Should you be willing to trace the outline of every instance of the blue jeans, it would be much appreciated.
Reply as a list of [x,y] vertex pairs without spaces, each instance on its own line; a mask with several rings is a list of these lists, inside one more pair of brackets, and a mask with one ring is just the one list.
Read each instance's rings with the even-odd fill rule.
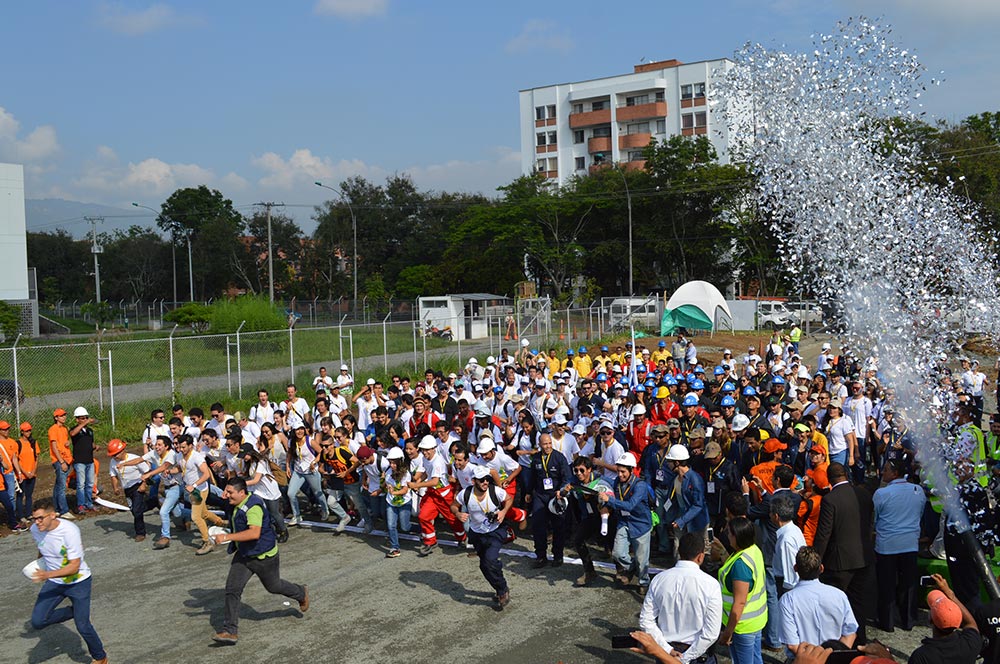
[[374,526],[375,521],[380,518],[386,518],[386,509],[388,505],[383,494],[372,496],[367,490],[363,490],[361,496],[362,500],[366,505],[367,510],[369,514],[369,518],[366,522],[366,527],[370,528]]
[[69,508],[66,496],[68,469],[64,472],[61,467],[61,463],[53,463],[53,468],[55,475],[55,483],[53,489],[53,495],[52,497],[55,509],[58,514],[64,514],[69,512]]
[[479,533],[469,530],[469,541],[473,546],[480,560],[480,570],[484,577],[499,596],[508,592],[508,586],[502,571],[502,564],[499,555],[504,538],[505,527],[499,527],[487,533]]
[[33,493],[37,478],[26,478],[20,483],[22,491],[17,495],[15,500],[17,513],[19,518],[30,519],[33,508]]
[[734,634],[729,648],[730,657],[733,664],[763,664],[762,655],[761,631],[745,634]]
[[179,506],[181,495],[181,485],[174,485],[169,487],[165,487],[163,501],[159,511],[161,522],[161,537],[170,539],[171,521],[171,512],[176,511],[176,516],[180,516]]
[[4,492],[6,493],[12,505],[16,499],[16,483],[15,485],[16,478],[14,472],[3,473],[3,479],[5,486]]
[[399,527],[405,532],[409,532],[411,525],[411,515],[412,509],[409,499],[405,504],[401,506],[386,504],[387,510],[386,517],[387,521],[390,549],[394,550],[398,550],[400,546],[398,533]]
[[846,450],[836,453],[830,455],[830,463],[839,463],[843,465],[847,468],[848,466],[848,452],[849,451]]
[[311,491],[313,497],[320,506],[322,518],[325,519],[329,517],[329,511],[321,486],[321,480],[319,472],[303,473],[294,470],[288,484],[288,494],[291,504],[294,518],[300,518],[300,508],[297,495],[305,484]]
[[620,525],[616,532],[612,552],[612,556],[618,567],[637,577],[640,586],[649,586],[649,577],[648,573],[651,530],[637,537],[632,537],[629,533],[627,525]]
[[778,599],[778,594],[776,582],[772,567],[765,567],[765,582],[766,598],[768,613],[768,619],[764,631],[766,634],[766,642],[769,647],[779,648],[783,647],[783,643],[780,628],[780,620],[781,616]]
[[[37,598],[31,617],[31,624],[34,629],[40,630],[47,626],[73,619],[78,632],[87,645],[91,659],[98,660],[105,658],[106,654],[101,640],[90,622],[90,612],[92,577],[72,584],[64,584],[49,580],[45,581]],[[71,607],[56,608],[66,597],[71,601]]]
[[867,449],[865,439],[857,438],[857,451],[855,457],[855,465],[850,470],[854,483],[859,485],[864,483],[866,466],[866,455]]
[[0,503],[3,507],[5,512],[8,527],[13,530],[13,529],[18,523],[15,504],[5,489],[0,491]]
[[343,493],[349,498],[360,516],[365,522],[367,527],[371,522],[371,516],[366,502],[362,500],[361,491],[361,482],[356,482],[344,485]]
[[93,498],[93,491],[95,480],[95,471],[93,463],[74,463],[73,465],[76,475],[76,490],[77,508],[85,507],[92,509],[94,505]]

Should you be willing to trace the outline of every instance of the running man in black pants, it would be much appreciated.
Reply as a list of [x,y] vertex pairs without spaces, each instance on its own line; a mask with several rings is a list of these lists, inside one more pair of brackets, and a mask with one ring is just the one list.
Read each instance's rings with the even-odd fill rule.
[[241,478],[231,478],[227,483],[223,496],[233,508],[230,520],[232,532],[214,536],[215,544],[230,543],[229,552],[234,554],[226,584],[225,609],[225,621],[222,631],[214,635],[213,640],[227,644],[236,644],[238,637],[237,633],[242,592],[252,576],[256,574],[268,592],[286,596],[299,602],[299,612],[306,612],[309,606],[308,587],[291,583],[280,578],[278,547],[275,532],[263,501],[258,497],[248,493],[245,481]]
[[576,586],[585,586],[597,578],[590,550],[587,546],[586,540],[599,537],[606,538],[609,530],[608,522],[609,510],[598,503],[597,497],[600,492],[610,492],[611,488],[599,474],[594,473],[591,459],[586,456],[580,456],[574,460],[572,470],[574,477],[571,485],[565,487],[564,491],[573,497],[572,503],[577,524],[573,534],[573,547],[579,555],[585,571],[576,581]]

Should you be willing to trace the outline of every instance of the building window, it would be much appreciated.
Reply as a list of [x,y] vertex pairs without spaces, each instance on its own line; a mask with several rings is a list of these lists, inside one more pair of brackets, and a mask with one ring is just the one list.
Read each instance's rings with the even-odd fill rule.
[[545,106],[540,106],[535,108],[536,120],[545,120]]
[[536,133],[536,146],[546,146],[546,135],[543,131],[542,133]]
[[649,133],[650,128],[649,126],[649,122],[642,122],[640,123],[632,123],[627,125],[627,134],[632,134]]
[[548,145],[557,145],[557,132],[551,130],[548,134]]
[[689,84],[681,86],[681,99],[684,100],[693,98],[693,86]]
[[706,93],[706,84],[703,82],[694,84],[694,98],[701,98],[705,97]]
[[594,128],[593,133],[593,137],[611,137],[611,130],[610,126],[602,126]]
[[591,103],[591,110],[594,111],[604,110],[606,106],[607,101],[595,101]]
[[580,144],[584,143],[585,139],[585,132],[582,130],[575,130],[573,134],[574,140],[574,144]]
[[694,114],[689,113],[687,114],[682,114],[681,118],[682,124],[682,129],[689,129],[694,127]]
[[707,127],[707,112],[699,112],[694,114],[695,116],[695,127]]
[[665,92],[662,90],[660,90],[655,92],[655,101],[657,102],[661,102],[665,101]]
[[644,151],[640,150],[633,150],[628,152],[628,161],[632,162],[635,161],[639,161],[644,160]]
[[633,106],[647,104],[649,99],[648,94],[638,95],[634,96],[626,97],[626,106]]
[[585,157],[575,157],[575,168],[577,171],[584,170],[586,166],[585,161]]
[[656,134],[666,134],[666,128],[665,119],[661,119],[656,121]]
[[581,103],[574,103],[572,106],[572,114],[584,113],[583,112],[583,104]]
[[546,169],[546,159],[539,159],[536,163],[536,172],[544,172]]
[[549,105],[546,107],[547,111],[547,118],[552,119],[556,119],[556,105]]
[[558,167],[558,162],[557,158],[548,158],[548,171],[557,171]]

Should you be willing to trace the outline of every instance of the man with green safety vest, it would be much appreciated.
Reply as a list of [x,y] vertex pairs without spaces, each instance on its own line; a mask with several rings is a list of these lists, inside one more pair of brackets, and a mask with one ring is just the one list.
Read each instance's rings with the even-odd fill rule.
[[797,322],[792,324],[793,325],[788,335],[789,341],[791,345],[792,353],[799,354],[799,345],[801,338],[802,332]]
[[973,464],[973,473],[976,480],[983,488],[987,487],[990,479],[989,458],[986,448],[984,434],[981,428],[974,423],[974,404],[970,401],[960,401],[956,413],[956,422],[955,443],[956,449],[971,449],[970,460]]
[[718,575],[723,597],[723,627],[718,643],[729,646],[730,658],[734,664],[762,664],[761,635],[768,618],[763,554],[756,544],[756,528],[746,517],[737,517],[729,523],[724,537],[728,538],[729,548],[734,552],[721,568]]

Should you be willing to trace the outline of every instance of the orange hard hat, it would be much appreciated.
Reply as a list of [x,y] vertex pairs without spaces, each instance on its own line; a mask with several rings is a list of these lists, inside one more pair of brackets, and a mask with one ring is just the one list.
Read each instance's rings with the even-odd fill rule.
[[108,455],[113,457],[121,452],[126,449],[126,443],[119,439],[113,439],[108,442]]

